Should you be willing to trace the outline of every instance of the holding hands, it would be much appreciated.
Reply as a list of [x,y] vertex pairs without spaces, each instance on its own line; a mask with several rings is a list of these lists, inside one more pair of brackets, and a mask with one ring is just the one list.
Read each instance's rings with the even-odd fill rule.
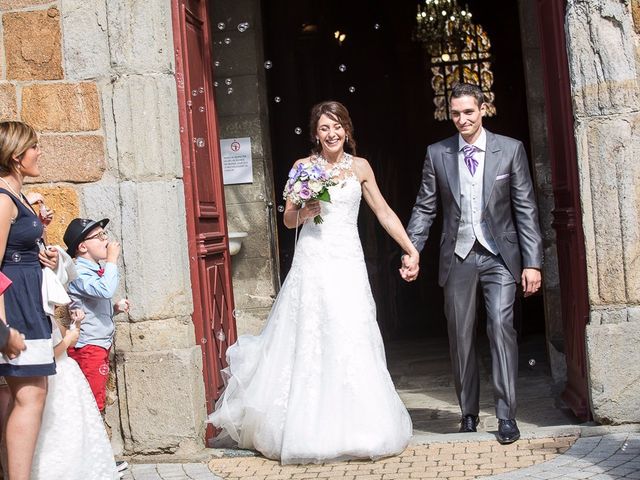
[[411,254],[406,254],[402,255],[401,259],[402,265],[399,271],[401,276],[405,281],[410,282],[414,281],[417,279],[419,271],[419,252],[415,252]]

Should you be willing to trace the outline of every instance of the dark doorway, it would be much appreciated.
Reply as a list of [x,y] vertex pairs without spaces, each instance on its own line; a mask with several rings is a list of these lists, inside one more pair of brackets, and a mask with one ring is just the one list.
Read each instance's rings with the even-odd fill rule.
[[[428,56],[421,46],[412,40],[417,3],[356,0],[349,2],[304,0],[297,2],[274,0],[264,3],[265,57],[272,63],[267,73],[276,192],[281,190],[292,162],[309,153],[308,114],[313,103],[328,99],[338,100],[348,107],[354,123],[359,155],[368,159],[374,170],[383,195],[405,225],[408,220],[419,184],[424,154],[429,144],[454,134],[456,130],[450,122],[433,120],[434,107]],[[437,268],[439,225],[435,225],[430,238],[422,253],[422,267],[419,282],[406,285],[398,276],[399,250],[379,225],[368,207],[363,205],[359,225],[373,291],[378,307],[378,321],[386,339],[446,336],[441,290],[437,283]],[[489,130],[523,140],[528,149],[529,134],[517,3],[497,0],[470,0],[468,4],[476,24],[481,24],[491,40],[496,116],[484,120]],[[544,315],[541,295],[519,302],[517,315],[521,336],[534,335],[544,341]],[[279,220],[280,263],[283,277],[288,272],[293,252],[294,233],[285,229]],[[341,45],[335,31],[347,35]]]

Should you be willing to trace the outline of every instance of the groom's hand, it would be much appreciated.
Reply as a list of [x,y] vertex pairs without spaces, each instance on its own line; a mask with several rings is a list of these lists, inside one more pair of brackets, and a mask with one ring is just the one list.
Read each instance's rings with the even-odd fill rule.
[[419,255],[408,255],[406,254],[401,257],[402,266],[399,270],[401,276],[405,281],[410,282],[414,281],[418,277],[419,269]]
[[525,298],[537,292],[541,285],[541,274],[539,270],[534,268],[524,268],[522,272],[522,286]]

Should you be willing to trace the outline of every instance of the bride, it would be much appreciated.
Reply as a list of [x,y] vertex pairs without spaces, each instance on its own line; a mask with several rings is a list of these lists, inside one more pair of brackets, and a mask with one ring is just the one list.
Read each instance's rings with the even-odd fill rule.
[[[376,308],[371,292],[357,228],[357,216],[362,196],[387,232],[416,263],[419,255],[407,236],[401,222],[382,197],[368,161],[344,152],[345,143],[355,153],[352,123],[346,108],[338,102],[329,101],[315,105],[310,114],[311,137],[315,145],[310,157],[298,160],[294,165],[311,162],[323,168],[336,184],[329,188],[332,203],[309,201],[301,209],[288,199],[283,220],[288,229],[302,225],[291,269],[273,306],[264,330],[257,336],[242,335],[227,351],[228,366],[223,372],[227,386],[208,421],[232,437],[241,448],[256,449],[268,458],[279,459],[282,464],[315,463],[362,458],[378,458],[402,453],[411,438],[412,426],[408,412],[397,394],[387,369],[383,343],[376,320]],[[321,214],[324,222],[316,225],[311,219]]]

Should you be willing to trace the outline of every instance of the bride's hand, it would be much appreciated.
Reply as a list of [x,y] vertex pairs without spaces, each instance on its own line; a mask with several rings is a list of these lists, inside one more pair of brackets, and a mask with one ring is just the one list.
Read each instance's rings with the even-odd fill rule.
[[305,206],[300,209],[300,218],[304,221],[310,218],[314,218],[316,216],[321,214],[320,201],[316,200],[312,200],[305,203]]
[[401,257],[402,262],[402,266],[399,270],[401,276],[405,281],[410,282],[416,280],[419,272],[419,254],[417,252],[410,254],[406,254]]

